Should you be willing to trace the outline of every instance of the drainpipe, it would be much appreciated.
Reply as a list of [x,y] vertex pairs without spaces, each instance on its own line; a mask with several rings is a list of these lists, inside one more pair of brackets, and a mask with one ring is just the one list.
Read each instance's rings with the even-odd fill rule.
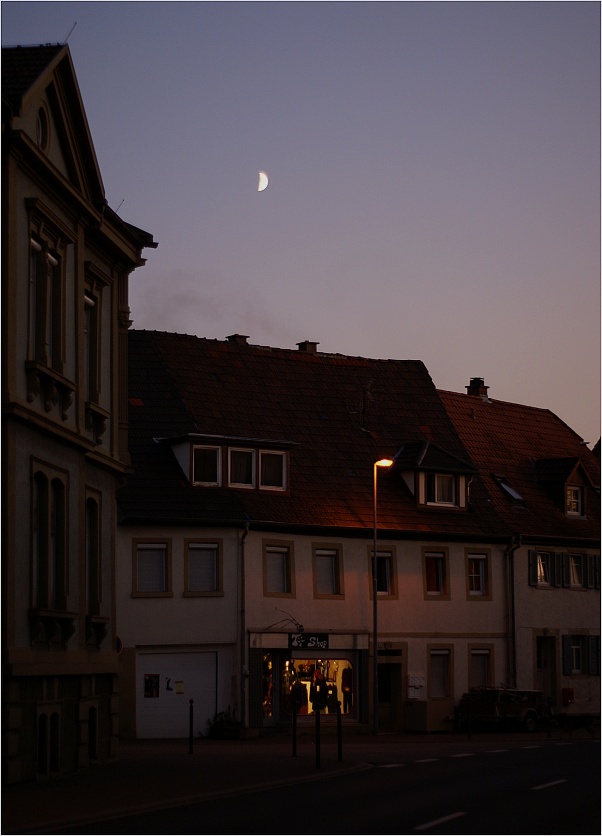
[[240,700],[240,715],[241,725],[243,729],[248,727],[247,717],[246,688],[248,673],[246,654],[246,627],[245,590],[245,543],[250,527],[250,519],[245,520],[245,526],[239,541],[240,571],[240,626],[239,643],[240,647],[239,656]]
[[508,683],[515,688],[517,684],[516,643],[515,591],[514,553],[521,547],[521,534],[516,534],[512,536],[509,545],[504,549],[506,581],[506,619],[508,642],[507,677]]

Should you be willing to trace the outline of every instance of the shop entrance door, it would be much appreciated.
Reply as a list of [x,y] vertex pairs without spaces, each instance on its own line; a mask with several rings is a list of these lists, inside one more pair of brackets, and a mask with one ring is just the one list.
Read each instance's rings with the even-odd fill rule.
[[379,729],[383,732],[400,732],[403,728],[402,675],[402,663],[388,663],[378,662],[378,687]]

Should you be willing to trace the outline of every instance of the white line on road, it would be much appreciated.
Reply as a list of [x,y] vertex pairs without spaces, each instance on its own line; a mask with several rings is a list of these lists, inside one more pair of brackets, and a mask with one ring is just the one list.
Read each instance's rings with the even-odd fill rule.
[[507,749],[498,749],[494,750],[489,750],[489,753],[504,753],[510,751]]
[[526,749],[537,749],[542,747],[539,745],[530,745],[528,746],[524,746],[521,748]]
[[475,754],[471,752],[467,753],[461,753],[452,755],[451,757],[458,758],[460,758],[472,756]]
[[380,768],[395,768],[403,765],[404,764],[394,763],[385,763],[383,764],[378,764],[376,765]]
[[426,763],[435,762],[439,760],[439,758],[428,758],[424,759],[421,759],[416,761],[416,763]]
[[532,790],[540,790],[544,789],[564,783],[568,780],[566,779],[560,779],[555,781],[540,785],[532,787]]
[[424,831],[441,824],[466,815],[466,812],[456,812],[456,813],[425,823],[414,828],[415,831]]

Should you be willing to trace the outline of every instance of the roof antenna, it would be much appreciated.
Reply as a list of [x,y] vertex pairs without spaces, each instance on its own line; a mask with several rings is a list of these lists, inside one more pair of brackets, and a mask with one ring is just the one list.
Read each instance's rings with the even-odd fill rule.
[[63,43],[65,43],[66,44],[70,36],[75,28],[77,24],[77,20],[73,25],[71,29],[68,34]]
[[123,205],[125,198],[124,197],[115,211],[117,213],[122,205]]

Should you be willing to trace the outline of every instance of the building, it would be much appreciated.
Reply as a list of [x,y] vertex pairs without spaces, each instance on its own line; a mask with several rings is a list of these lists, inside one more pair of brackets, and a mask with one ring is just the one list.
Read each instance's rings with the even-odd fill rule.
[[143,262],[142,249],[155,246],[149,234],[122,221],[107,202],[68,46],[2,48],[2,318],[4,447],[3,452],[3,724],[4,778],[7,783],[38,779],[87,765],[114,754],[118,739],[118,659],[115,649],[114,563],[115,555],[115,493],[129,466],[127,447],[127,383],[128,277]]
[[508,603],[508,682],[521,689],[540,689],[558,711],[572,703],[574,710],[598,713],[600,697],[600,566],[599,552],[600,474],[599,460],[582,439],[550,411],[491,399],[482,378],[473,378],[465,394],[440,392],[441,399],[477,470],[478,489],[503,522],[512,536],[504,555]]
[[[221,341],[167,333],[130,331],[130,443],[135,472],[119,495],[117,592],[118,632],[122,645],[121,732],[132,737],[186,737],[189,727],[189,704],[193,700],[195,733],[207,734],[210,720],[222,712],[237,718],[247,730],[265,732],[291,722],[292,700],[298,699],[301,722],[310,722],[318,684],[327,690],[326,721],[340,700],[345,724],[367,730],[374,722],[373,699],[377,694],[380,730],[449,730],[455,704],[468,686],[533,682],[538,641],[528,647],[522,628],[533,614],[524,590],[509,587],[509,573],[524,556],[517,534],[534,536],[532,548],[543,548],[554,534],[539,486],[529,494],[527,514],[536,514],[543,528],[521,529],[500,505],[517,500],[491,476],[486,454],[480,458],[459,418],[463,409],[501,411],[475,396],[438,393],[422,362],[368,359],[318,352],[316,342],[301,341],[297,351],[252,345],[240,334]],[[585,521],[559,511],[557,548],[575,549],[575,537],[594,581],[582,590],[589,614],[599,603],[596,494],[595,459],[563,423],[546,411],[531,410],[534,433],[548,431],[538,415],[556,428],[550,446],[520,446],[521,420],[506,433],[506,465],[497,476],[515,479],[508,462],[531,473],[529,460],[580,451],[583,465],[573,473],[588,495]],[[555,630],[596,637],[591,617],[555,620],[553,605],[534,631]],[[375,480],[378,530],[375,609],[372,555],[374,550]],[[549,695],[558,702],[565,680],[559,678]],[[374,467],[384,455],[395,460],[390,470]],[[514,491],[528,492],[523,480]],[[373,639],[377,614],[377,648]]]

